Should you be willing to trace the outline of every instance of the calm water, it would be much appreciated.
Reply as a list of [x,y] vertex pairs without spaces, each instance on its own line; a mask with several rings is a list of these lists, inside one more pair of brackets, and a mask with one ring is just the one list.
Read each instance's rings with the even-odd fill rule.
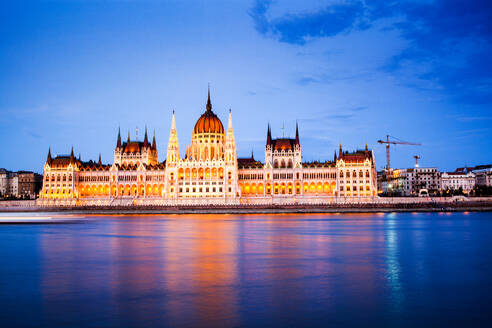
[[53,224],[0,224],[0,326],[65,327],[195,327],[311,326],[455,327],[487,326],[492,310],[492,213],[410,214],[311,215],[217,215],[88,216],[50,215],[57,218],[81,219],[73,222]]

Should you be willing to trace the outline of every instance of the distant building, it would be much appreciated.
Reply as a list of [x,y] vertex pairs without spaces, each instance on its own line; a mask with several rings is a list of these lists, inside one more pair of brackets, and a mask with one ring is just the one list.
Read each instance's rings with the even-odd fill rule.
[[41,189],[42,185],[42,175],[33,172],[25,171],[12,172],[2,168],[0,171],[0,197],[29,198],[35,198]]
[[10,172],[3,168],[0,168],[0,197],[4,197],[6,195],[8,187],[8,177]]
[[388,195],[397,196],[407,196],[406,187],[408,183],[406,181],[407,178],[405,174],[406,170],[402,169],[395,169],[390,172],[389,180],[386,171],[382,171],[379,178],[378,185],[380,188],[381,193]]
[[476,175],[471,171],[467,171],[443,172],[441,175],[441,191],[450,190],[459,190],[461,189],[464,193],[468,194],[475,187],[476,179]]
[[483,165],[481,166],[476,166],[473,172],[475,173],[476,179],[476,185],[478,186],[482,186],[491,187],[492,185],[492,165]]
[[378,179],[379,193],[395,196],[417,196],[421,190],[426,189],[431,194],[436,194],[440,191],[441,183],[440,173],[437,168],[433,167],[429,168],[419,167],[414,168],[402,169],[395,169],[390,172],[389,179],[385,170],[378,173]]
[[43,176],[34,172],[24,171],[17,172],[18,182],[17,194],[16,197],[29,198],[31,199],[36,198],[37,193],[38,194],[42,187]]
[[18,197],[18,176],[17,172],[10,172],[8,178],[7,188],[6,195],[8,197]]

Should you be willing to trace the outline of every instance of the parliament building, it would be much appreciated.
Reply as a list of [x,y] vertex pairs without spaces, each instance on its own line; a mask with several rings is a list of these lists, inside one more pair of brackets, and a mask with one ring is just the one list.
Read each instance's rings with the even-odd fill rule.
[[228,117],[227,130],[212,109],[209,90],[205,111],[196,123],[192,133],[192,140],[182,159],[180,152],[175,117],[173,112],[166,159],[160,162],[154,135],[151,143],[146,129],[143,141],[127,139],[124,143],[119,130],[112,164],[102,164],[100,156],[98,161],[84,161],[74,156],[73,147],[70,155],[52,157],[50,148],[44,168],[43,186],[38,201],[39,205],[52,206],[98,206],[117,206],[146,205],[153,206],[192,205],[254,205],[329,204],[345,199],[362,202],[375,196],[377,192],[375,162],[373,152],[367,148],[351,152],[343,151],[341,144],[332,161],[318,162],[303,162],[299,132],[297,124],[295,138],[272,138],[270,124],[267,129],[264,163],[252,157],[238,159],[231,112]]

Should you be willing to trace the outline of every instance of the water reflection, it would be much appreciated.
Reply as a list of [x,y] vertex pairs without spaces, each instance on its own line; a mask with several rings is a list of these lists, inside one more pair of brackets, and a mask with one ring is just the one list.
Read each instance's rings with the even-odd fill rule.
[[[431,315],[436,303],[448,309],[463,307],[457,300],[465,296],[469,304],[485,304],[476,281],[490,281],[484,269],[492,266],[488,256],[477,256],[492,250],[484,231],[492,231],[492,218],[477,220],[474,212],[465,215],[389,214],[330,215],[321,214],[299,215],[259,215],[141,216],[87,217],[85,224],[35,225],[32,231],[39,243],[40,254],[34,255],[39,266],[40,313],[38,321],[47,326],[170,326],[319,326],[340,325],[415,326],[420,318]],[[460,313],[480,317],[480,313],[466,308],[467,312],[455,311],[447,313],[448,317],[459,322]],[[455,292],[442,299],[441,294],[450,288]],[[0,302],[6,298],[0,289]]]
[[400,277],[401,271],[399,261],[399,257],[397,227],[397,216],[394,212],[387,216],[386,225],[386,254],[387,276],[388,282],[391,289],[391,304],[395,311],[401,311],[401,306],[404,299],[403,290],[401,284]]

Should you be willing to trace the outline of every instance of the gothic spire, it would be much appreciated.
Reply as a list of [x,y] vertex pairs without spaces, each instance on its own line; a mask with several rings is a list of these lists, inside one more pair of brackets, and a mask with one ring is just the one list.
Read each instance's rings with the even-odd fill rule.
[[334,162],[336,162],[337,161],[337,157],[336,150],[334,152]]
[[228,125],[228,129],[227,129],[228,131],[233,129],[232,122],[232,118],[231,109],[229,109]]
[[368,147],[366,142],[365,147],[365,152],[368,152]]
[[70,159],[73,160],[74,159],[74,155],[73,146],[72,146],[70,155]]
[[148,147],[148,136],[147,131],[147,127],[145,124],[145,130],[144,143],[144,147]]
[[173,109],[172,116],[172,123],[171,130],[176,130],[175,114],[175,112]]
[[212,107],[210,97],[210,83],[208,86],[208,98],[206,107],[207,111],[207,112],[212,110]]
[[267,135],[267,145],[271,145],[271,140],[272,142],[271,136],[271,132],[270,125],[268,122]]
[[128,136],[127,143],[131,142],[130,141],[130,131],[128,131]]
[[118,131],[117,143],[116,147],[119,147],[117,148],[121,147],[121,137],[120,128],[119,126]]
[[338,157],[341,158],[343,154],[341,142],[339,148],[339,153]]
[[50,146],[49,149],[47,157],[47,163],[50,164],[51,164],[52,160]]
[[101,154],[100,152],[99,154],[98,165],[102,165]]
[[152,146],[151,146],[153,150],[156,150],[156,143],[155,132],[155,128],[153,132],[153,137]]
[[299,135],[298,127],[298,123],[296,120],[296,144],[300,144]]

